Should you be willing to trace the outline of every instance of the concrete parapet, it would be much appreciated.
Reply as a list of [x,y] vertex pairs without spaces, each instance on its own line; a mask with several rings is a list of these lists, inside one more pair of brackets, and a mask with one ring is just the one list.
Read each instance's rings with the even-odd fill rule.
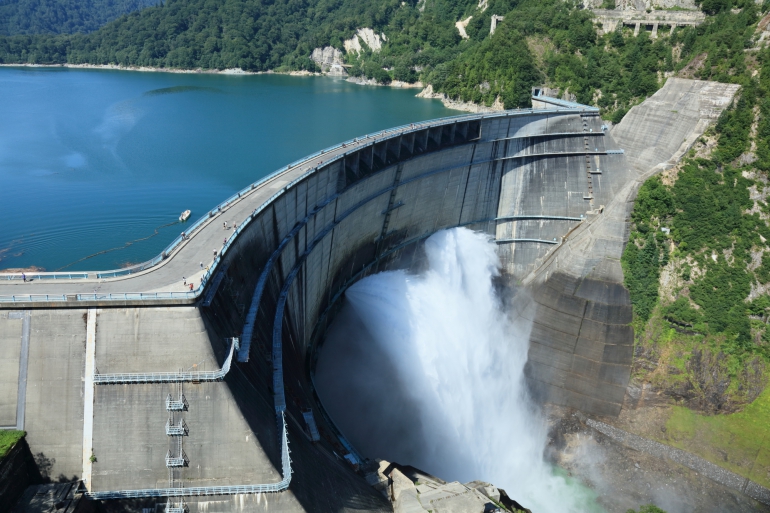
[[652,38],[657,37],[658,26],[669,26],[673,29],[678,26],[697,26],[705,21],[705,14],[699,10],[685,11],[678,11],[656,10],[650,12],[630,10],[591,9],[595,15],[595,21],[601,24],[603,33],[613,32],[620,26],[634,27],[634,36],[638,35],[641,27],[649,27],[652,32]]

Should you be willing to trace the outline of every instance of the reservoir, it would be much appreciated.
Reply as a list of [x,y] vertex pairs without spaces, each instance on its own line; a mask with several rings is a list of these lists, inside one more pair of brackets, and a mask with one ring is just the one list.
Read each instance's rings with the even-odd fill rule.
[[47,270],[99,270],[124,267],[154,257],[185,228],[176,220],[183,210],[192,210],[189,224],[235,192],[284,165],[313,152],[357,136],[411,122],[459,114],[435,100],[415,99],[416,89],[362,86],[334,78],[264,75],[184,74],[54,68],[0,68],[0,214],[4,220],[0,236],[0,269],[36,266]]

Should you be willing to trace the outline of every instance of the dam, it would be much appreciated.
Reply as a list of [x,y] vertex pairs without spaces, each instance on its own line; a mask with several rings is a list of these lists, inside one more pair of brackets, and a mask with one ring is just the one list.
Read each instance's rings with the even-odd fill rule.
[[168,502],[172,509],[184,501],[190,511],[232,511],[248,505],[283,511],[391,511],[390,503],[363,478],[371,469],[328,419],[311,383],[318,349],[349,285],[381,270],[410,268],[420,257],[421,242],[441,229],[463,226],[494,237],[505,277],[520,297],[512,314],[532,322],[526,373],[529,387],[540,401],[572,407],[590,415],[618,415],[622,406],[632,360],[631,306],[619,263],[635,192],[647,176],[674,164],[732,100],[738,86],[672,78],[652,98],[632,109],[618,126],[609,127],[592,107],[534,94],[532,109],[460,116],[404,126],[345,142],[289,165],[228,199],[191,226],[154,260],[130,268],[103,272],[0,274],[0,334],[3,350],[0,403],[0,426],[27,430],[27,440],[40,467],[50,479],[81,479],[91,498],[145,507]]

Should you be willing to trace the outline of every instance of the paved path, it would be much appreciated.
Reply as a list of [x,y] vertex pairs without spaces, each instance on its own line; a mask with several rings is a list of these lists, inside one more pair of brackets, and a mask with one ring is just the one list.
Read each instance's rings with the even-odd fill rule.
[[[230,227],[234,223],[240,224],[253,212],[287,184],[317,166],[347,152],[366,146],[381,139],[437,124],[444,124],[443,120],[434,120],[368,135],[357,140],[305,160],[298,165],[260,183],[256,187],[223,209],[194,232],[190,238],[177,246],[168,258],[157,265],[139,273],[113,278],[96,278],[65,280],[34,280],[26,283],[21,280],[0,281],[0,296],[36,294],[66,294],[160,292],[180,292],[189,291],[189,286],[184,286],[183,277],[187,279],[188,284],[192,281],[197,289],[203,272],[200,263],[205,267],[211,265],[214,259],[214,250],[219,251],[223,245],[223,240],[232,234],[232,229],[222,229],[225,221]],[[456,116],[453,120],[480,118],[479,115]],[[96,272],[89,272],[92,277]]]

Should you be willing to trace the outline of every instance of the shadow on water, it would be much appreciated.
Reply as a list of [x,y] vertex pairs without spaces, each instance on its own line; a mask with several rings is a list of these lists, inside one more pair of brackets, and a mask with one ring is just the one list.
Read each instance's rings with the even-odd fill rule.
[[143,96],[149,97],[156,96],[189,92],[205,92],[219,94],[224,94],[224,91],[218,88],[201,86],[183,85],[177,86],[154,89],[143,93]]
[[167,227],[182,223],[179,221],[174,221],[174,222],[165,224],[157,227],[154,229],[154,233],[148,236],[136,239],[126,242],[121,246],[115,247],[97,252],[79,259],[64,266],[54,270],[54,272],[62,271],[74,265],[97,256],[127,248],[136,243],[148,240],[160,234],[160,230]]

